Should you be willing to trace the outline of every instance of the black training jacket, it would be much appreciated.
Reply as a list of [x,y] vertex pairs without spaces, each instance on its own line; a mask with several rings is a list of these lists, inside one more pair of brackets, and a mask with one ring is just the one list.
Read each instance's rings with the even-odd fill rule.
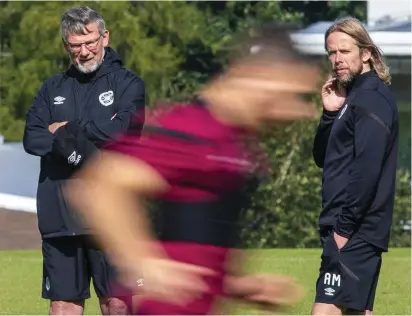
[[[41,157],[41,166],[37,194],[37,210],[39,230],[43,238],[88,234],[88,230],[82,225],[65,198],[63,188],[67,181],[77,181],[75,174],[88,158],[98,153],[99,149],[129,128],[132,116],[139,115],[144,121],[145,93],[144,84],[141,78],[122,66],[122,62],[116,52],[110,48],[106,48],[103,63],[94,73],[88,74],[81,73],[72,65],[66,72],[54,76],[44,82],[27,114],[23,140],[24,149],[29,154]],[[47,129],[51,123],[69,121],[65,126],[61,127],[53,134]]]
[[350,238],[354,235],[386,251],[388,246],[394,206],[398,143],[398,112],[396,103],[390,90],[377,75],[375,71],[371,70],[359,76],[348,90],[348,94],[344,104],[340,110],[336,112],[324,111],[320,121],[314,142],[313,154],[316,164],[323,169],[322,198],[322,209],[319,220],[320,230],[333,230],[339,235]]

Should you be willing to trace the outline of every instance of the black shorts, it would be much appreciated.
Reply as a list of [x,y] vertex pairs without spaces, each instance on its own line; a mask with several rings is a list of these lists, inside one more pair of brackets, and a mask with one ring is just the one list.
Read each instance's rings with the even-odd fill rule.
[[77,301],[90,298],[90,281],[92,278],[97,297],[103,297],[110,296],[110,286],[115,280],[116,274],[114,268],[111,267],[103,254],[91,240],[85,236],[69,236],[44,239],[42,243],[43,263],[42,297],[45,299],[67,301]]
[[327,236],[322,236],[323,252],[321,258],[320,274],[316,283],[316,294],[315,303],[322,303],[333,304],[344,308],[358,311],[373,310],[374,301],[382,260],[382,250],[355,236],[350,239],[344,247],[339,250],[333,236],[333,232]]

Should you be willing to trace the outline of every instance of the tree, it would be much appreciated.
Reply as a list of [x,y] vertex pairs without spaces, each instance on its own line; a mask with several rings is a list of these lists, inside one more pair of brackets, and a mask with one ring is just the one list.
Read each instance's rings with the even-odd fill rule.
[[[6,140],[21,141],[26,113],[43,81],[52,75],[65,71],[69,65],[69,59],[63,48],[60,30],[60,16],[66,10],[75,6],[88,5],[99,11],[105,19],[111,38],[111,45],[120,55],[128,68],[140,75],[146,83],[148,105],[167,99],[188,99],[212,75],[218,72],[226,66],[239,36],[259,25],[276,21],[290,21],[302,26],[318,20],[333,20],[344,14],[350,14],[363,20],[366,14],[365,6],[360,2],[337,1],[271,2],[256,1],[182,2],[114,2],[97,1],[89,2],[0,2],[0,43],[2,50],[0,69],[0,132],[6,136]],[[260,186],[252,201],[251,207],[245,212],[243,234],[246,247],[318,247],[317,220],[321,206],[321,171],[315,165],[311,156],[311,148],[317,120],[266,130],[261,145],[268,151],[271,168],[270,178]],[[394,223],[391,244],[398,246],[410,245],[410,232],[403,231],[400,221],[410,219],[410,174],[399,170]],[[319,99],[315,94],[312,99],[319,104]],[[245,225],[256,222],[256,226]]]
[[8,33],[11,56],[7,57],[1,65],[1,75],[8,78],[1,83],[2,103],[16,119],[24,119],[26,113],[31,104],[36,93],[44,80],[57,73],[63,72],[69,65],[69,59],[63,48],[60,32],[60,16],[65,10],[78,5],[89,5],[97,9],[104,17],[111,32],[111,44],[120,54],[125,61],[126,66],[144,78],[149,92],[149,100],[161,98],[172,94],[170,85],[179,68],[184,56],[180,51],[183,44],[195,39],[202,40],[202,33],[197,31],[197,26],[204,26],[204,18],[200,11],[193,7],[183,3],[159,2],[136,3],[130,2],[95,2],[91,3],[55,2],[31,3],[27,6],[16,6],[11,1],[5,11],[14,9],[19,20],[17,29],[10,29]]

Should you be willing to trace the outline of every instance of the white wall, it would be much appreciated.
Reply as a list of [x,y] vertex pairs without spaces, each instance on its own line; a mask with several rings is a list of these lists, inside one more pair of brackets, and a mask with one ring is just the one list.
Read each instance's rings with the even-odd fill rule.
[[10,210],[15,210],[31,212],[36,212],[36,194],[40,168],[40,161],[39,157],[29,155],[25,152],[21,143],[6,143],[4,144],[0,144],[0,208],[4,208]]
[[0,193],[22,196],[32,198],[36,198],[37,187],[40,170],[40,161],[39,157],[32,156],[26,153],[23,148],[22,143],[7,143],[0,146]]

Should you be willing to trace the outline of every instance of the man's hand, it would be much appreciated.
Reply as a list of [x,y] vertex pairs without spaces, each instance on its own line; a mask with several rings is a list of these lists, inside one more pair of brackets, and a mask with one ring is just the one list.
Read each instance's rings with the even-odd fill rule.
[[290,306],[300,301],[303,297],[305,292],[302,286],[293,279],[287,276],[266,274],[252,274],[250,275],[226,276],[224,282],[224,291],[229,297],[242,300],[253,305],[263,314],[277,314],[285,307]]
[[[139,264],[134,267],[128,267],[134,270],[134,273],[130,270],[124,273],[120,270],[121,274],[120,279],[122,283],[140,296],[140,299],[154,299],[173,304],[184,305],[192,300],[197,299],[209,291],[208,285],[204,281],[203,277],[216,275],[214,271],[204,267],[184,263],[165,258],[156,258],[154,257],[141,259]],[[144,282],[141,287],[137,281],[135,281],[143,277]]]
[[247,296],[246,299],[253,302],[263,304],[267,307],[271,307],[276,308],[280,306],[285,306],[292,305],[300,301],[304,294],[304,290],[302,286],[297,282],[293,279],[287,276],[280,275],[262,274],[257,274],[252,276],[259,285],[260,283],[260,289],[258,293]]
[[343,237],[339,235],[335,232],[334,231],[333,236],[338,248],[339,249],[343,248],[348,241],[348,238],[344,237]]
[[322,88],[321,94],[323,106],[326,110],[331,111],[338,111],[343,105],[346,98],[346,91],[337,80],[337,79],[332,77],[326,81]]
[[59,127],[63,126],[69,122],[66,121],[64,122],[57,122],[50,125],[49,126],[48,128],[51,133],[54,134],[58,128],[61,128]]

